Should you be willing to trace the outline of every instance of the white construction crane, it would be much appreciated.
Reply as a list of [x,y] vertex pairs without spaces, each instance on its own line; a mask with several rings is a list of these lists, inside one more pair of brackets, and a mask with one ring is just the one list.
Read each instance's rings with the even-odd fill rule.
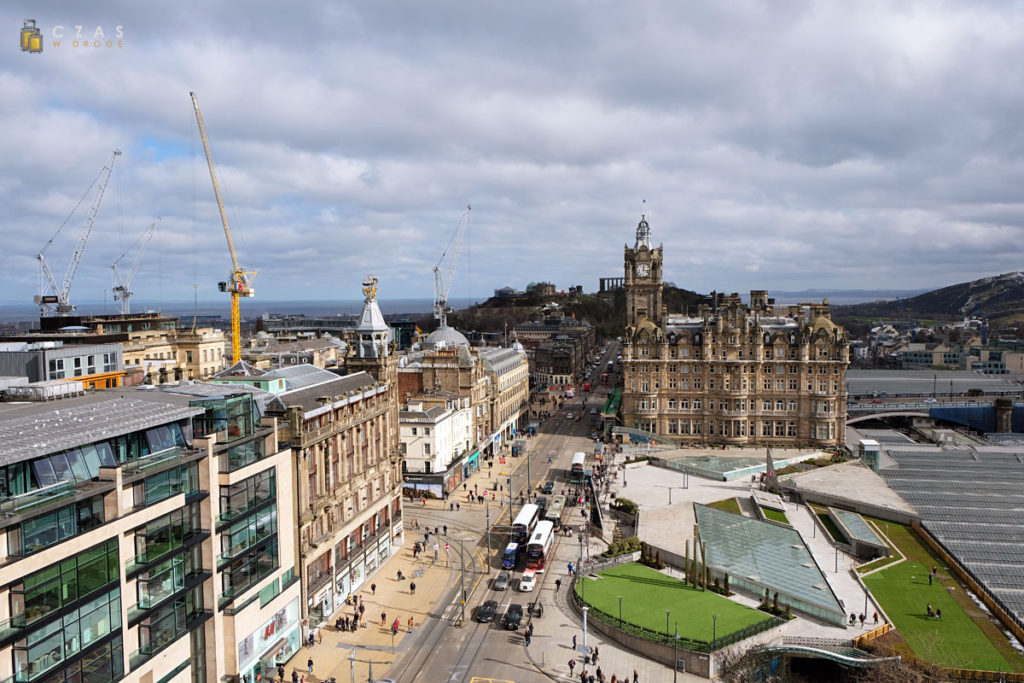
[[[76,206],[58,229],[37,255],[40,266],[40,281],[39,294],[34,297],[34,302],[40,306],[40,315],[45,316],[54,313],[61,316],[65,316],[76,308],[69,301],[70,289],[81,259],[107,185],[116,158],[121,155],[121,151],[114,149],[109,161],[101,170]],[[63,281],[62,286],[58,286],[45,258],[45,253],[89,193],[93,187],[97,187],[95,199],[86,217],[77,243]],[[47,294],[47,284],[51,293]]]
[[197,98],[194,92],[190,93],[205,153],[217,203],[232,262],[232,270],[227,281],[217,283],[219,291],[230,293],[231,299],[232,349],[232,364],[237,364],[241,359],[241,343],[239,297],[254,297],[252,282],[256,275],[256,271],[248,271],[239,265],[232,237],[215,172],[214,164]]
[[[121,315],[130,315],[130,299],[133,293],[130,289],[131,283],[143,253],[154,233],[161,218],[157,218],[149,227],[148,230],[111,265],[113,276],[114,285],[112,289],[114,301],[121,301]],[[118,263],[127,256],[132,250],[138,248],[126,274],[119,271]]]
[[[434,317],[438,320],[441,327],[447,326],[447,313],[452,310],[448,305],[448,295],[451,287],[464,233],[468,223],[471,206],[467,204],[454,234],[442,254],[437,264],[433,269],[435,282]],[[441,272],[441,266],[451,249],[450,260],[445,277],[442,281]]]

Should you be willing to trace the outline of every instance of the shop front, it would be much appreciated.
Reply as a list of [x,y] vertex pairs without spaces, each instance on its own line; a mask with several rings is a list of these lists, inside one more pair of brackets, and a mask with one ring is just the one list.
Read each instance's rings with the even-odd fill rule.
[[463,478],[466,479],[474,472],[478,471],[480,468],[480,451],[478,450],[469,456],[462,467]]
[[240,680],[249,683],[258,683],[271,680],[276,674],[277,665],[286,663],[301,646],[301,637],[299,615],[299,597],[290,602],[261,626],[238,644],[238,656]]

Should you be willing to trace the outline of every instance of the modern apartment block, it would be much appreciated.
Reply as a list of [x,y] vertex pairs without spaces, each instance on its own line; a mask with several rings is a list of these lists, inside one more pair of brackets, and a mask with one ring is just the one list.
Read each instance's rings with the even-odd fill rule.
[[294,511],[290,491],[293,478],[291,450],[279,447],[276,420],[265,417],[259,396],[247,389],[192,384],[166,389],[119,389],[49,403],[0,404],[0,640],[0,680],[44,683],[121,681],[176,683],[234,680],[241,674],[255,680],[297,649],[301,642]]
[[845,374],[849,359],[849,341],[844,330],[831,321],[828,302],[777,307],[764,290],[751,291],[749,306],[736,294],[713,297],[711,305],[702,305],[695,316],[668,313],[663,304],[663,249],[652,245],[649,223],[642,217],[637,229],[635,245],[624,249],[627,330],[623,338],[624,385],[621,411],[623,426],[661,435],[678,442],[811,446],[831,449],[843,443],[846,412]]

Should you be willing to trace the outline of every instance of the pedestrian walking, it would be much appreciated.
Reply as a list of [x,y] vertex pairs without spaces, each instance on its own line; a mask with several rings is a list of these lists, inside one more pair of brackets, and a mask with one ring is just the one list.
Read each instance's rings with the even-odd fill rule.
[[560,590],[561,582],[560,578],[555,580],[556,592],[559,590]]
[[531,637],[529,633],[527,632],[524,639],[526,647],[527,646],[529,646],[531,642]]
[[468,484],[464,482],[463,487],[465,492],[467,490],[468,486]]
[[410,583],[410,591],[411,595],[415,595],[416,585],[414,581],[413,581],[411,582]]
[[877,612],[876,610],[873,614],[873,619],[874,625],[878,625],[879,617]]
[[575,663],[575,661],[572,657],[568,662],[569,672],[570,670],[570,676],[574,675],[573,674]]
[[277,667],[278,676],[280,680],[280,683],[285,683],[285,668],[283,664],[279,663]]
[[448,529],[447,525],[443,525],[443,529],[444,535],[447,535],[447,529]]
[[299,683],[299,675],[297,670],[293,669],[292,678],[292,683]]
[[385,625],[387,620],[387,616],[385,611],[382,611],[381,616],[381,625],[383,626]]
[[939,608],[937,608],[935,612],[936,614],[936,618],[939,620],[941,620],[941,609]]
[[866,619],[866,615],[862,613],[861,613],[858,618],[862,627],[864,626]]
[[928,582],[930,586],[933,584],[933,578],[934,574],[929,574],[928,578]]
[[315,642],[315,636],[313,632],[311,631],[308,635],[308,640],[307,638],[308,646],[308,647],[312,648],[314,646]]
[[638,673],[636,669],[634,669],[633,674],[633,683],[639,683]]
[[595,645],[593,648],[592,657],[592,661],[596,664],[598,660],[598,647]]
[[572,647],[574,651],[576,650],[577,646],[577,636],[574,634],[572,637]]
[[314,666],[314,663],[311,657],[307,659],[308,672],[311,676],[312,675]]
[[322,634],[322,630],[318,630],[317,633],[317,643],[320,644],[322,643],[322,638],[323,638]]
[[461,506],[460,503],[456,502],[456,511],[460,511],[461,510]]
[[450,506],[450,511],[454,511],[454,503],[450,503],[449,508]]
[[410,634],[413,630],[414,622],[414,620],[413,616],[410,616],[407,621],[407,630]]
[[376,584],[372,582],[371,587],[371,594],[374,595],[375,595],[376,588]]
[[602,671],[600,667],[599,666],[596,670],[596,675],[598,680],[603,681],[604,676]]
[[365,612],[365,605],[361,603],[358,608],[358,614],[362,616]]

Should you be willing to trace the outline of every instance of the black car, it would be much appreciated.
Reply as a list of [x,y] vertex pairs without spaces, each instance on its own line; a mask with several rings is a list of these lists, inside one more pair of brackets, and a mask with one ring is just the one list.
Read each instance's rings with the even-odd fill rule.
[[547,495],[549,495],[553,493],[555,489],[555,482],[551,481],[546,481],[542,488],[542,492]]
[[518,630],[522,619],[523,611],[523,607],[521,604],[513,603],[507,609],[504,619],[504,625],[507,630]]
[[493,600],[488,600],[478,607],[476,618],[479,623],[489,623],[494,620],[498,606],[497,602]]

